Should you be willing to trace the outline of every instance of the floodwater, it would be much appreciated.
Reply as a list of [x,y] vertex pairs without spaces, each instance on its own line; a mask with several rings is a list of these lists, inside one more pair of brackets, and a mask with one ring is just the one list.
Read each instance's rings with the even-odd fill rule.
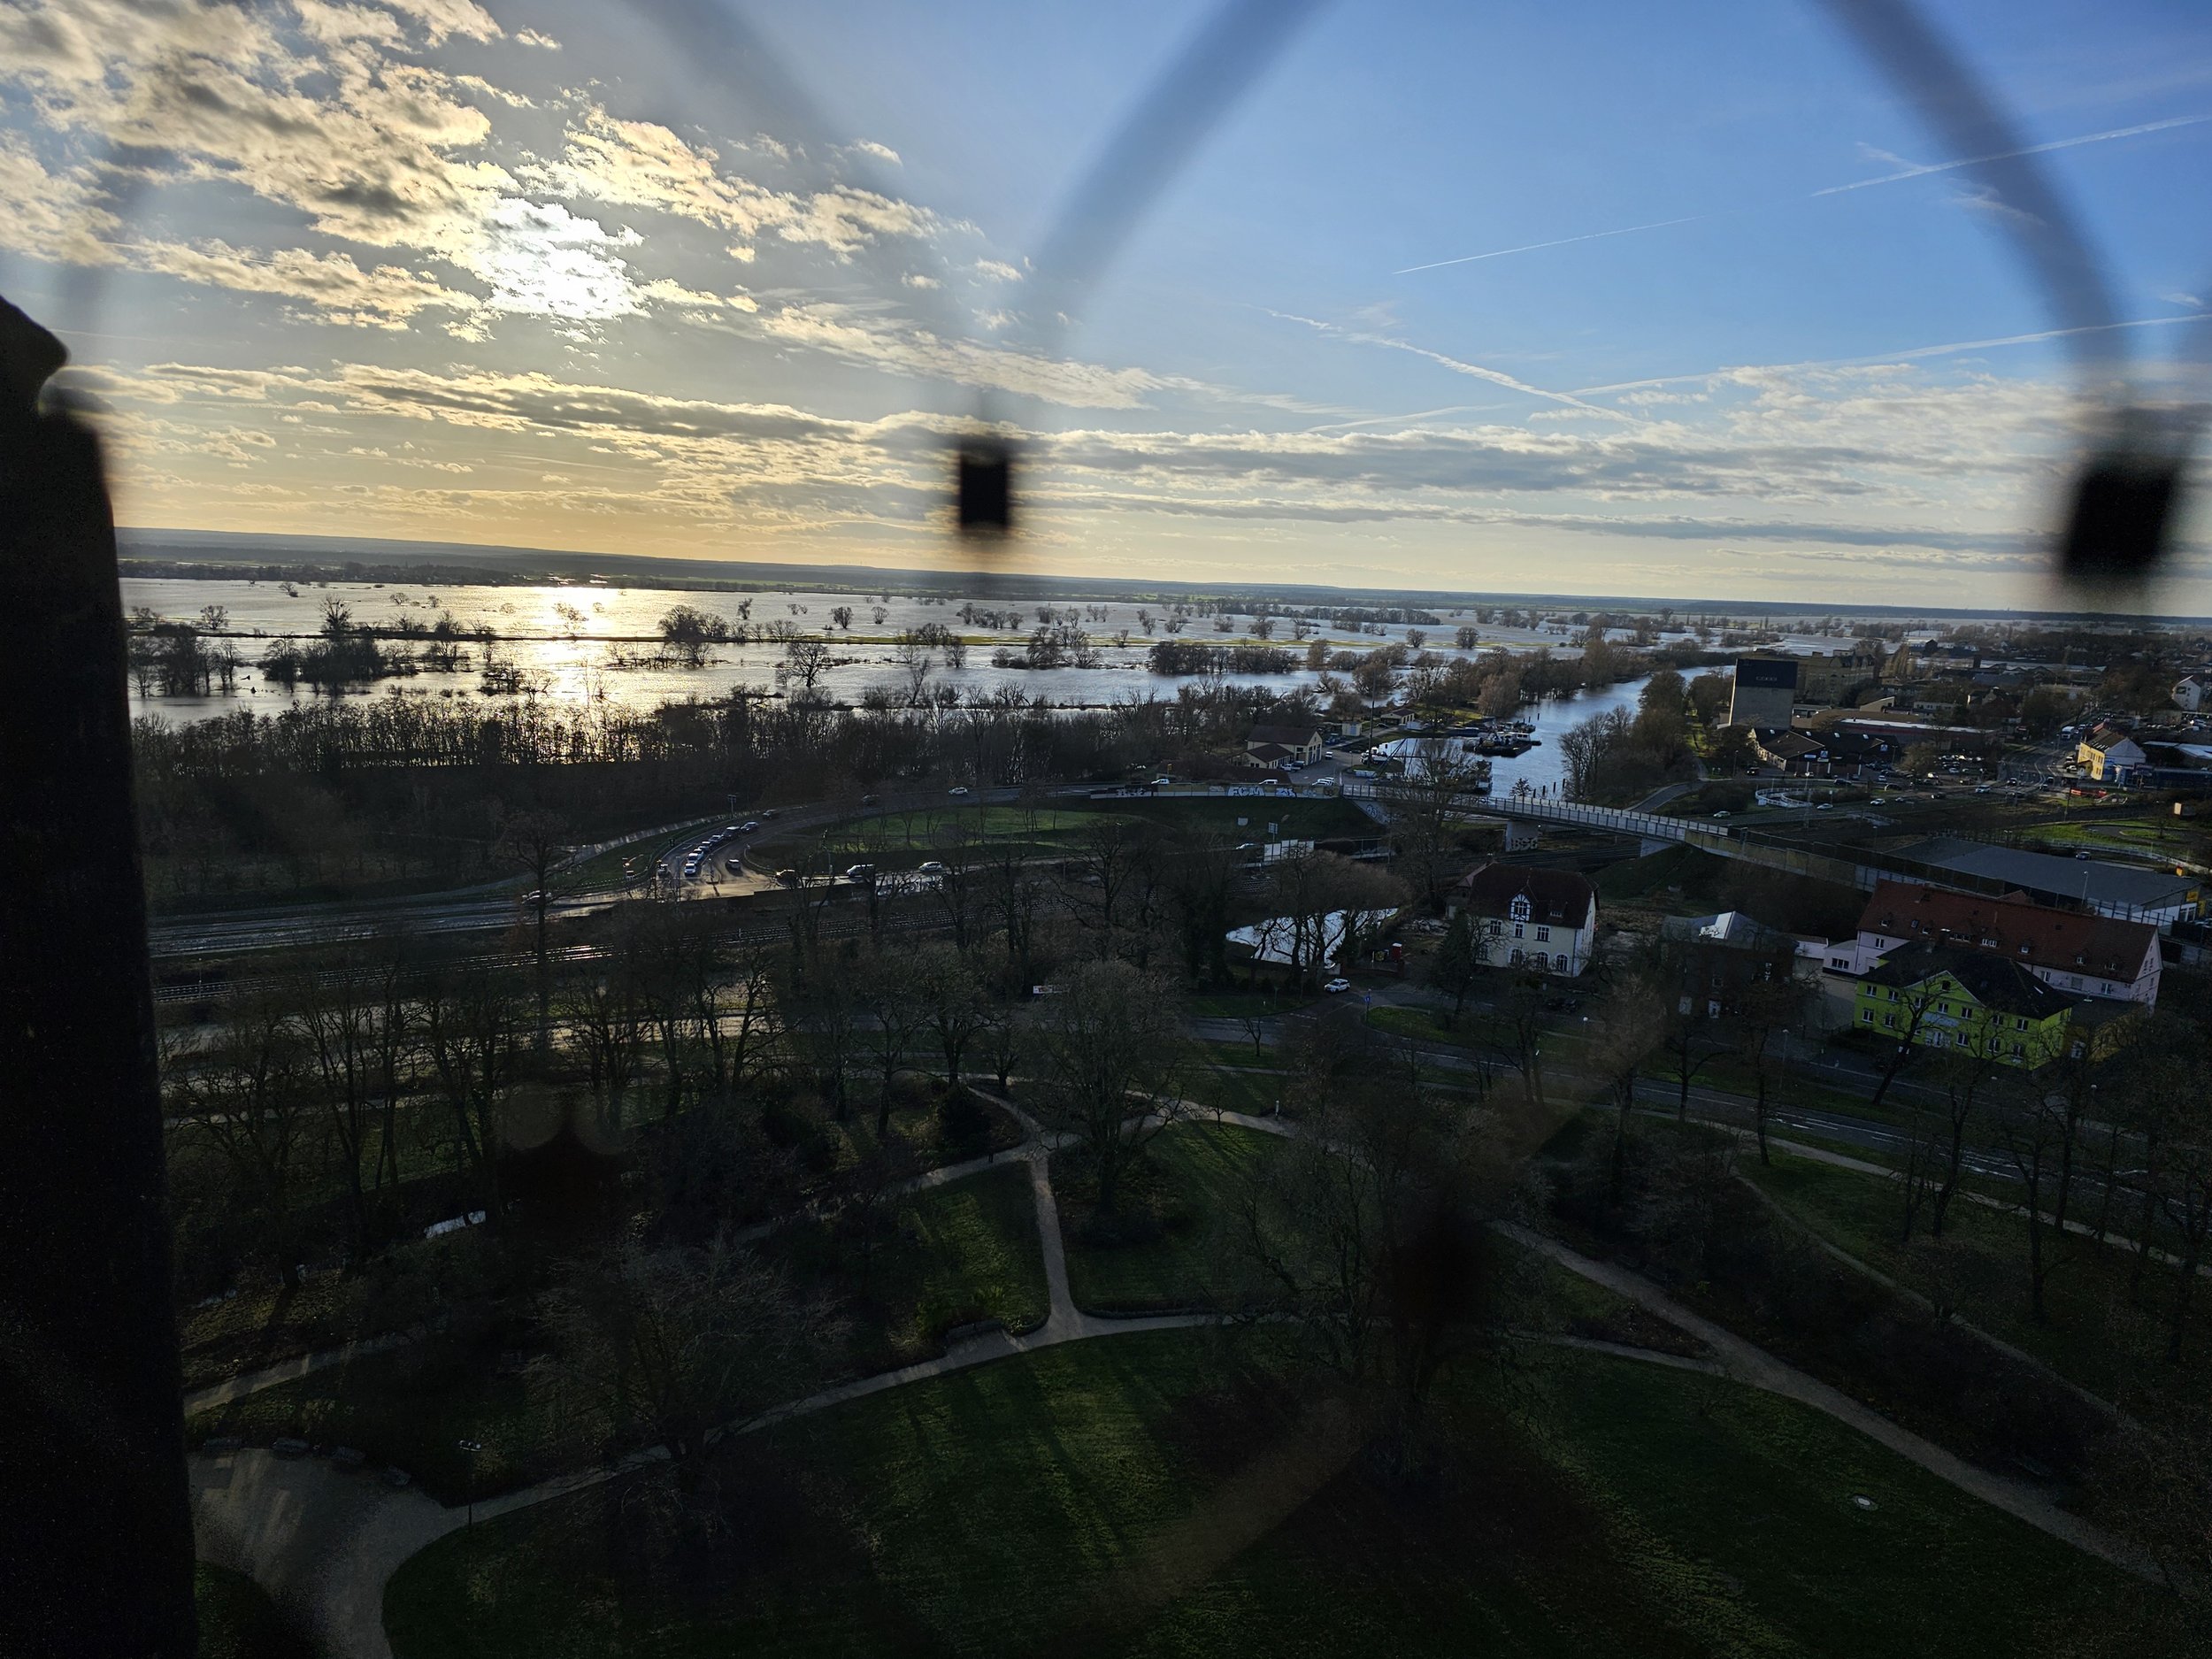
[[[905,701],[908,678],[888,639],[930,623],[1018,647],[1037,624],[1040,604],[1079,621],[1099,649],[1099,666],[1039,671],[991,666],[995,643],[969,643],[964,669],[933,671],[932,682],[987,694],[1009,686],[1064,707],[1101,706],[1148,696],[1170,696],[1195,678],[1151,674],[1144,663],[1148,644],[1164,634],[1162,606],[982,598],[981,609],[1019,612],[1017,626],[997,632],[961,621],[962,599],[795,590],[736,594],[648,588],[345,583],[299,584],[293,592],[273,581],[125,579],[123,603],[189,620],[210,604],[224,607],[233,643],[247,660],[232,696],[132,698],[133,711],[182,721],[250,710],[268,714],[318,694],[263,683],[252,664],[271,640],[314,636],[329,601],[345,605],[356,623],[430,622],[449,614],[465,634],[488,626],[501,636],[500,653],[538,681],[538,695],[557,701],[607,700],[640,710],[685,697],[713,699],[741,687],[772,691],[784,648],[771,641],[716,646],[706,667],[616,666],[618,654],[649,655],[657,643],[658,618],[680,603],[757,631],[780,620],[831,644],[831,662],[818,685],[833,701],[855,704],[872,687]],[[1522,709],[1542,744],[1521,757],[1494,760],[1494,788],[1502,793],[1525,776],[1534,787],[1555,784],[1559,777],[1556,737],[1570,726],[1612,706],[1634,706],[1641,680]],[[478,690],[481,649],[470,641],[470,669],[386,680],[346,695],[487,700]],[[1577,648],[1563,634],[1482,626],[1480,642],[1523,651],[1541,645],[1571,657]],[[1425,628],[1427,648],[1452,655],[1453,630],[1473,618],[1471,611],[1433,612],[1444,619]],[[1405,638],[1404,626],[1355,635],[1331,629],[1333,646],[1359,650]],[[1286,690],[1311,685],[1315,677],[1302,669],[1283,676],[1230,676],[1233,680]],[[1190,618],[1178,638],[1200,643],[1245,634],[1218,634],[1210,618]],[[831,615],[841,605],[853,608],[850,629],[838,628]],[[1149,611],[1156,632],[1145,634],[1141,614]],[[1112,643],[1125,628],[1129,644]]]

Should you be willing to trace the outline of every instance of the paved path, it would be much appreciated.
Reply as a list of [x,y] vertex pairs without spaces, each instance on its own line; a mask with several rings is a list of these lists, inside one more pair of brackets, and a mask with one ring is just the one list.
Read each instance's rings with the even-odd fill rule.
[[[262,1450],[191,1459],[190,1479],[200,1556],[248,1573],[323,1641],[334,1659],[392,1659],[382,1617],[384,1590],[398,1567],[422,1549],[469,1523],[468,1509],[444,1508],[417,1490],[390,1490],[366,1471],[347,1472],[319,1459],[284,1460]],[[1708,1370],[1813,1406],[1958,1487],[2086,1552],[2150,1578],[2155,1571],[2096,1529],[2058,1509],[2031,1486],[1975,1467],[1680,1305],[1647,1280],[1511,1223],[1497,1223],[1505,1235],[1630,1300],[1707,1344],[1712,1362],[1585,1340],[1563,1343],[1687,1370]],[[1048,1133],[1017,1104],[979,1089],[978,1094],[1016,1118],[1028,1137],[1020,1148],[941,1170],[912,1185],[938,1185],[1019,1157],[1029,1164],[1048,1293],[1048,1318],[1029,1333],[995,1331],[962,1342],[934,1359],[840,1385],[731,1426],[742,1434],[882,1392],[1070,1341],[1212,1324],[1212,1315],[1186,1313],[1117,1319],[1085,1313],[1073,1303],[1048,1157],[1068,1138]],[[586,1471],[476,1503],[476,1518],[491,1519],[595,1486],[658,1458],[656,1448],[607,1469]],[[1287,1139],[1300,1132],[1281,1119],[1193,1105],[1189,1115]],[[305,1374],[315,1356],[257,1386]]]
[[[391,1659],[382,1620],[383,1592],[401,1563],[469,1521],[466,1508],[446,1509],[417,1490],[390,1490],[367,1471],[348,1472],[318,1458],[280,1459],[264,1450],[192,1458],[190,1479],[200,1556],[244,1571],[322,1640],[335,1659]],[[991,1332],[961,1342],[937,1358],[845,1383],[733,1425],[730,1432],[744,1433],[915,1382],[1077,1340],[1210,1325],[1212,1316],[1189,1313],[1113,1319],[1083,1313],[1073,1303],[1048,1162],[1051,1150],[1066,1138],[1049,1133],[1012,1102],[985,1095],[1021,1123],[1030,1138],[1019,1148],[930,1172],[909,1187],[936,1186],[1018,1158],[1029,1165],[1049,1297],[1047,1320],[1029,1333]],[[657,1459],[650,1450],[613,1466],[564,1477],[475,1503],[475,1518],[487,1520],[592,1486]],[[264,1379],[236,1379],[267,1387],[337,1359],[312,1355]]]
[[1944,1480],[2070,1545],[2144,1578],[2163,1582],[2156,1567],[2108,1535],[2055,1505],[2032,1486],[1982,1469],[1902,1427],[1848,1396],[1681,1305],[1649,1281],[1624,1268],[1582,1256],[1559,1241],[1513,1223],[1494,1223],[1502,1234],[1639,1305],[1706,1343],[1724,1374],[1741,1383],[1789,1398],[1824,1412]]

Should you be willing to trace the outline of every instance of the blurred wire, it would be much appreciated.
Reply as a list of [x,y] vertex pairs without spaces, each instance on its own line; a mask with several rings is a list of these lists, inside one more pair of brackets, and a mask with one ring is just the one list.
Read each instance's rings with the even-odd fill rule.
[[2048,180],[2020,134],[1959,56],[1909,0],[1822,0],[2001,211],[1995,216],[2024,258],[2057,328],[2064,332],[2093,407],[2087,412],[2086,457],[2079,465],[2055,544],[2061,577],[2098,603],[2141,604],[2140,588],[2169,555],[2190,459],[2204,419],[2201,406],[2146,407],[2133,390],[2113,292],[2085,231]]

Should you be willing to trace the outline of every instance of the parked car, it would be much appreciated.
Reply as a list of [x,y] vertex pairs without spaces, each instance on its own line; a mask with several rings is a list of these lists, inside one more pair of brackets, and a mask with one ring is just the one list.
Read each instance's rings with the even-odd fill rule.
[[1339,994],[1348,992],[1352,988],[1350,981],[1347,979],[1336,978],[1325,982],[1322,989],[1327,994]]

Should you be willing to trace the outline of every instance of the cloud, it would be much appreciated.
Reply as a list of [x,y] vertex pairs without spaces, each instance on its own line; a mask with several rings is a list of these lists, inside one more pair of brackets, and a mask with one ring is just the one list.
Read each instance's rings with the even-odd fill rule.
[[549,194],[664,212],[738,234],[743,241],[730,252],[743,260],[755,257],[751,243],[764,236],[819,246],[844,257],[880,238],[930,236],[942,227],[927,211],[872,191],[840,185],[805,194],[778,190],[726,171],[715,149],[689,142],[659,123],[619,119],[595,106],[569,131],[560,159],[529,169],[530,182]]
[[389,264],[365,271],[347,254],[318,255],[303,249],[284,249],[267,255],[236,249],[219,239],[196,244],[157,242],[136,245],[119,251],[134,268],[165,273],[194,283],[279,296],[321,309],[329,320],[393,329],[403,328],[416,314],[430,307],[472,312],[480,303],[475,296],[457,292],[419,273]]
[[535,29],[526,27],[516,32],[513,37],[519,44],[549,51],[560,51],[563,44],[557,40]]
[[1009,282],[1021,280],[1023,273],[1011,264],[994,259],[985,258],[975,261],[971,268],[979,277],[987,280]]
[[898,151],[886,145],[873,141],[861,140],[844,147],[843,153],[865,157],[889,165],[902,165],[902,160]]

